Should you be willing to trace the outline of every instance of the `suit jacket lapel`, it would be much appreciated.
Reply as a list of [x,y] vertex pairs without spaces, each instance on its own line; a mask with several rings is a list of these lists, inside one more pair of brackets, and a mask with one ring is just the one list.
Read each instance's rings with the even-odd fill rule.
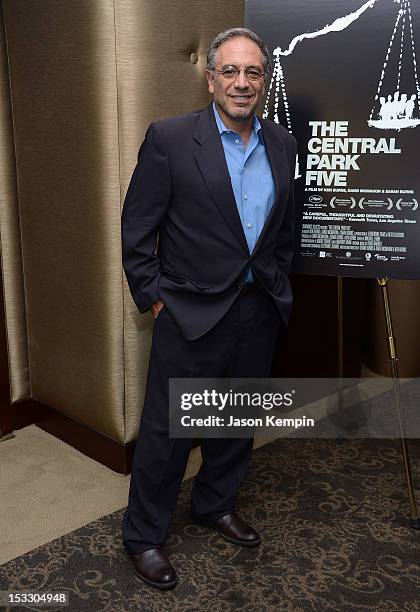
[[214,117],[211,105],[201,113],[194,137],[200,146],[195,155],[196,162],[214,202],[234,235],[249,255],[249,250],[237,207],[225,158],[222,141]]

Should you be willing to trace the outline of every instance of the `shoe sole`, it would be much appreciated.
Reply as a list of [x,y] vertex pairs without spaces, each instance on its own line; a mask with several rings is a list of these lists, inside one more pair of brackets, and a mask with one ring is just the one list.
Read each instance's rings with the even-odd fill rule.
[[135,569],[135,574],[136,578],[137,578],[148,585],[161,590],[166,590],[175,587],[178,581],[176,578],[173,582],[164,583],[156,582],[151,580],[147,578],[141,574],[136,570]]
[[261,543],[261,539],[259,538],[253,541],[248,541],[232,538],[226,535],[219,529],[212,524],[194,519],[194,524],[208,528],[213,530],[217,532],[222,538],[231,543],[241,546],[249,548],[256,547]]

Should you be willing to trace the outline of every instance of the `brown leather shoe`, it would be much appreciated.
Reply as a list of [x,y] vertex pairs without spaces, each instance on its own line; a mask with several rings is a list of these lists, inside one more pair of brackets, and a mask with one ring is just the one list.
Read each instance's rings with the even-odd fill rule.
[[260,538],[257,532],[234,512],[232,512],[217,519],[213,519],[193,517],[193,521],[199,525],[215,529],[225,540],[238,545],[248,547],[253,547],[260,544]]
[[135,554],[127,553],[133,563],[137,576],[142,580],[149,585],[159,589],[169,589],[176,585],[177,581],[177,575],[172,565],[166,555],[158,548],[153,548],[139,554]]

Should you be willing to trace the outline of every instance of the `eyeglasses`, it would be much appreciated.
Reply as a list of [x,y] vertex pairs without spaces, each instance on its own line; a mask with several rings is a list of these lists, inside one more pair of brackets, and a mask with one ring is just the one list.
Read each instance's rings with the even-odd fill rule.
[[220,69],[213,68],[212,71],[218,72],[220,74],[227,80],[231,80],[239,76],[240,72],[244,72],[247,79],[254,82],[259,81],[264,75],[264,73],[255,68],[240,69],[233,65],[228,65],[230,66],[226,66],[220,70]]

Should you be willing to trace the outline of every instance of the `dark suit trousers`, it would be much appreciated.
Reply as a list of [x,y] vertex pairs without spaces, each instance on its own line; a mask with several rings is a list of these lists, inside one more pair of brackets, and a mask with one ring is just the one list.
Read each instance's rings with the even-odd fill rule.
[[[173,439],[168,437],[168,379],[173,378],[268,377],[280,324],[280,315],[271,297],[263,291],[251,291],[240,295],[229,310],[214,328],[197,340],[186,341],[167,309],[163,308],[155,322],[143,413],[133,461],[128,507],[124,516],[122,530],[124,545],[130,553],[139,553],[162,544],[165,539],[184,473],[193,439]],[[233,510],[236,494],[246,474],[252,451],[253,439],[220,439],[208,438],[201,440],[202,464],[193,484],[191,503],[192,514],[198,517],[211,516],[216,518]]]

